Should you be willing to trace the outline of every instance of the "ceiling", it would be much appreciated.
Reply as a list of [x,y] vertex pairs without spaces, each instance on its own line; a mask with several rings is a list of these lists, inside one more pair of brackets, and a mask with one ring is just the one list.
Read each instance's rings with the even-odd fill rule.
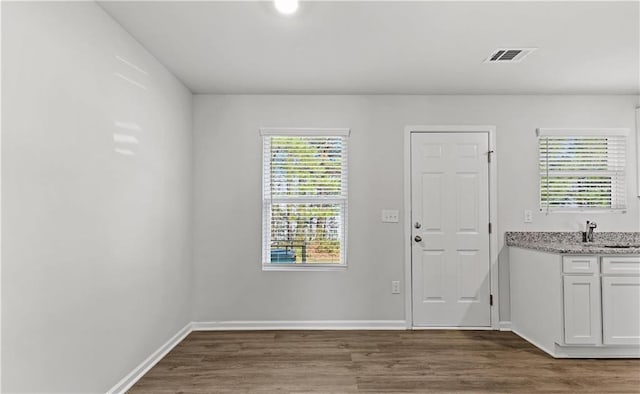
[[[216,2],[116,1],[99,4],[195,93],[282,94],[640,94],[640,2],[504,2],[422,2],[340,1],[302,2],[297,14],[292,17],[278,15],[271,2]],[[503,47],[540,48],[518,64],[489,64],[483,62],[494,50]]]

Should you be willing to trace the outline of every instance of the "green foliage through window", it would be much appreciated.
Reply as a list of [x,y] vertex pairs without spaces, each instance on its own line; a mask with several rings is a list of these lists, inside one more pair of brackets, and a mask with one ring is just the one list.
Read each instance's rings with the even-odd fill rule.
[[291,264],[344,264],[345,228],[347,203],[346,136],[273,135],[264,137],[264,177],[263,206],[265,227],[263,231],[265,240],[264,250],[266,263]]
[[540,208],[547,211],[564,210],[625,209],[624,179],[626,140],[623,136],[568,136],[550,135],[539,137],[540,202]]

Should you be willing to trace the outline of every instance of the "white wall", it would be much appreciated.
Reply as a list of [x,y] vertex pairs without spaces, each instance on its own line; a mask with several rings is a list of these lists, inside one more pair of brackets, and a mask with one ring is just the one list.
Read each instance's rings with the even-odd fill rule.
[[[390,294],[390,280],[403,280],[403,224],[384,224],[379,221],[381,208],[402,208],[403,128],[410,124],[492,124],[497,126],[500,248],[506,230],[578,230],[586,218],[598,221],[600,231],[640,231],[634,149],[629,150],[629,209],[626,214],[544,215],[537,212],[537,148],[534,130],[538,127],[634,127],[635,96],[196,96],[194,101],[195,165],[192,169],[192,94],[95,4],[81,3],[3,3],[2,22],[2,213],[2,389],[7,392],[102,392],[109,388],[193,318],[198,321],[247,320],[404,320],[403,296]],[[260,126],[351,127],[350,159],[349,270],[340,272],[262,272],[260,264],[261,226],[261,140],[257,131]],[[508,294],[508,267],[501,261],[501,295]],[[534,224],[522,224],[522,210],[534,209]],[[509,319],[509,302],[501,303],[502,319]],[[190,218],[194,214],[193,266]]]
[[[635,136],[629,140],[628,210],[626,214],[555,214],[547,216],[538,211],[538,172],[536,127],[625,127],[634,129],[634,110],[637,96],[286,96],[228,96],[200,95],[194,97],[195,211],[194,249],[195,279],[195,321],[256,320],[404,320],[404,296],[391,294],[390,281],[403,279],[403,224],[380,223],[380,209],[403,209],[403,130],[406,125],[495,125],[497,129],[499,231],[501,255],[501,320],[509,320],[508,287],[508,268],[503,247],[504,230],[576,231],[587,218],[599,223],[598,231],[640,231],[639,202],[636,196]],[[264,126],[297,127],[351,127],[349,191],[349,269],[342,272],[262,272],[260,263],[261,231],[261,139],[257,129]],[[523,209],[534,210],[534,224],[523,224]]]
[[105,392],[190,320],[191,255],[190,232],[191,176],[191,93],[94,2],[54,3],[4,3],[2,17],[2,212],[2,346],[3,392]]

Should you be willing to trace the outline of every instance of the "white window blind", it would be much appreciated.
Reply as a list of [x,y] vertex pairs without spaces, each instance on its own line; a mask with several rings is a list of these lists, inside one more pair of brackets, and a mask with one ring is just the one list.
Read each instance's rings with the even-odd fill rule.
[[262,129],[263,145],[263,267],[298,268],[346,265],[346,253],[348,177],[347,165],[348,153],[348,129],[330,130],[284,130]]
[[627,130],[583,130],[539,129],[540,209],[547,212],[556,211],[577,211],[600,210],[621,211],[626,209],[626,186],[625,182]]

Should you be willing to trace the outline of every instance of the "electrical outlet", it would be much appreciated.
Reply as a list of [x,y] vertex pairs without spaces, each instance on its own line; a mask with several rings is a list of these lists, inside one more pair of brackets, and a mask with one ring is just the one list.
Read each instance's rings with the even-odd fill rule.
[[532,211],[530,210],[524,210],[524,222],[527,223],[531,223],[533,222],[533,218]]
[[391,282],[392,286],[392,294],[400,294],[400,281],[393,281]]
[[398,223],[399,221],[399,211],[397,210],[382,210],[381,217],[382,222],[391,223]]

